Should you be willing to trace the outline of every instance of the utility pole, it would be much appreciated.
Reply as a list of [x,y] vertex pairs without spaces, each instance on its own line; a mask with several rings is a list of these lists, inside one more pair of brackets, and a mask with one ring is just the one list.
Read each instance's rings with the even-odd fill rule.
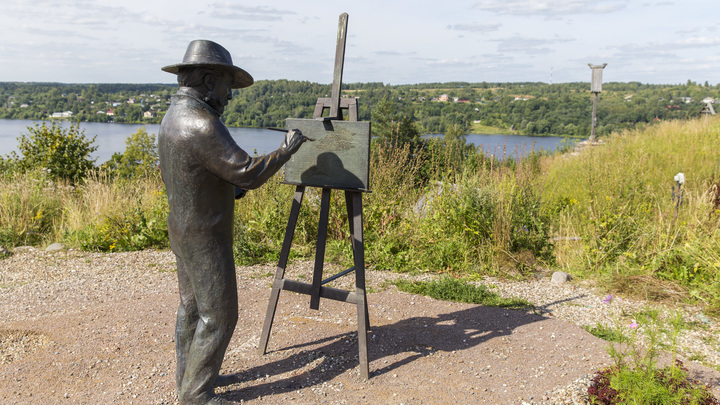
[[592,120],[590,141],[595,143],[596,137],[597,113],[597,107],[599,99],[599,94],[602,90],[602,70],[608,65],[605,63],[601,65],[597,65],[587,64],[592,70],[591,87],[591,91],[594,95],[593,103]]

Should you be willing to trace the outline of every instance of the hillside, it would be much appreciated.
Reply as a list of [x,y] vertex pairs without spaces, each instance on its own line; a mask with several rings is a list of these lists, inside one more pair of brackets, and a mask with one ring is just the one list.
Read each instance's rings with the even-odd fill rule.
[[[587,137],[589,133],[592,98],[588,83],[482,83],[431,83],[408,85],[385,85],[381,83],[353,83],[344,85],[343,96],[360,98],[360,120],[371,120],[379,102],[390,102],[394,108],[390,118],[398,122],[406,117],[417,124],[422,133],[446,133],[449,127],[458,125],[469,132],[474,128],[529,135],[549,135]],[[0,118],[44,120],[55,114],[74,120],[100,122],[159,123],[177,86],[168,84],[70,84],[48,83],[0,83]],[[720,100],[720,88],[690,82],[680,85],[655,85],[631,83],[605,83],[599,102],[597,134],[601,135],[669,119],[683,119],[698,116],[708,98]],[[286,117],[311,118],[317,98],[330,94],[330,85],[298,81],[274,80],[257,82],[251,87],[234,91],[234,97],[223,116],[226,125],[255,127],[282,126]]]

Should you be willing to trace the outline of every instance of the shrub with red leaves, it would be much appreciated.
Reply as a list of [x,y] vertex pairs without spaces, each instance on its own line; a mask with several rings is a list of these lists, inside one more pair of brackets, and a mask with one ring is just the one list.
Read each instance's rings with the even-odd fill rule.
[[618,392],[610,386],[610,378],[618,371],[618,367],[610,367],[599,371],[595,375],[587,392],[591,400],[598,404],[607,405],[618,404]]

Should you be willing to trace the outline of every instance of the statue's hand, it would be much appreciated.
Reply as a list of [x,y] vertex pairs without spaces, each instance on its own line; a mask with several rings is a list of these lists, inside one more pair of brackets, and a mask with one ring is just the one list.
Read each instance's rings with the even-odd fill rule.
[[287,132],[282,147],[287,150],[292,154],[296,152],[305,141],[314,141],[314,139],[306,137],[302,134],[300,130],[296,129],[292,129]]

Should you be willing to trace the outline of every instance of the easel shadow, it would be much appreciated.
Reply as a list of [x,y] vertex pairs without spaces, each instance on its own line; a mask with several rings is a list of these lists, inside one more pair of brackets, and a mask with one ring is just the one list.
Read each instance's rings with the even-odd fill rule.
[[[387,373],[402,366],[439,351],[448,352],[468,350],[492,339],[509,335],[518,327],[549,319],[526,311],[477,306],[459,311],[433,316],[408,318],[395,323],[371,327],[368,357],[371,363],[371,377]],[[256,376],[279,375],[298,370],[320,359],[311,369],[279,380],[228,391],[218,395],[224,399],[245,400],[291,392],[305,387],[319,385],[357,367],[357,331],[324,338],[320,340],[282,348],[278,350],[298,349],[308,346],[316,346],[312,350],[295,353],[286,358],[246,370],[230,376],[234,384],[255,381]],[[382,358],[389,358],[402,355],[400,360],[378,367]]]

